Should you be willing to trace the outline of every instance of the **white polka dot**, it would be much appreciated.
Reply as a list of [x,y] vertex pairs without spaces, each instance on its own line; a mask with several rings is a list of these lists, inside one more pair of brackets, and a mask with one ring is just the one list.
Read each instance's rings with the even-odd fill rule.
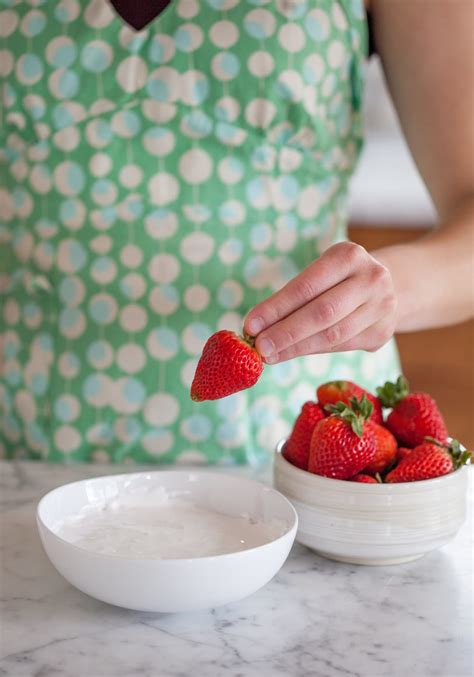
[[174,281],[179,274],[180,269],[180,265],[175,256],[168,254],[158,254],[152,258],[149,264],[148,269],[150,277],[156,282],[166,284]]
[[68,394],[64,394],[56,399],[54,409],[56,417],[64,422],[70,422],[76,420],[80,413],[80,405],[78,400],[75,396]]
[[99,284],[108,284],[116,278],[117,272],[117,267],[115,262],[110,257],[101,257],[93,262],[90,269],[91,278]]
[[222,262],[227,265],[232,265],[238,262],[241,258],[243,249],[241,241],[233,238],[227,240],[223,243],[219,249],[219,257]]
[[260,446],[272,453],[277,443],[281,440],[286,438],[290,431],[290,427],[288,423],[282,419],[276,419],[270,424],[260,426],[257,435],[257,440]]
[[119,378],[115,381],[113,388],[110,394],[109,405],[116,411],[123,414],[129,414],[137,412],[142,408],[146,393],[143,384],[136,378],[127,376]]
[[29,422],[34,421],[37,415],[36,403],[31,393],[25,390],[19,390],[15,396],[15,408],[18,415],[24,422]]
[[219,318],[218,325],[218,329],[227,329],[241,335],[242,330],[243,320],[243,316],[235,312],[226,312]]
[[330,21],[327,13],[320,9],[314,9],[309,11],[306,17],[305,22],[306,28],[308,33],[313,40],[324,41],[328,36],[330,32]]
[[276,20],[273,13],[264,9],[254,9],[245,16],[244,23],[245,28],[248,34],[257,39],[262,39],[269,38],[274,33],[276,25]]
[[241,284],[234,280],[225,280],[220,286],[217,293],[217,297],[220,305],[228,309],[233,309],[239,306],[242,302],[244,293]]
[[217,101],[215,108],[216,117],[220,119],[228,122],[232,122],[236,120],[240,113],[240,104],[238,100],[230,96],[226,96]]
[[173,287],[169,285],[160,285],[152,290],[149,296],[149,302],[152,309],[159,315],[165,315],[165,316],[173,314],[179,306],[179,296],[177,290]]
[[176,106],[173,104],[147,99],[143,101],[142,106],[143,114],[147,119],[156,124],[162,124],[167,122],[176,116]]
[[64,425],[57,429],[54,436],[55,443],[58,449],[62,452],[67,453],[75,451],[79,446],[81,442],[81,437],[77,429],[71,426]]
[[167,66],[163,66],[151,72],[147,80],[146,88],[150,97],[160,103],[173,103],[178,97],[180,93],[180,77],[177,70]]
[[206,99],[208,94],[209,88],[207,77],[199,71],[194,70],[190,70],[183,73],[179,79],[180,93],[182,101],[186,104],[190,106],[198,105]]
[[89,164],[89,170],[92,175],[99,178],[106,176],[110,172],[112,168],[112,161],[109,155],[102,153],[95,153],[91,158]]
[[323,83],[321,88],[321,92],[324,97],[330,97],[333,93],[335,89],[337,81],[335,75],[331,72],[325,79]]
[[98,29],[104,28],[110,24],[116,17],[115,11],[113,10],[112,6],[102,0],[91,0],[84,12],[84,17],[87,24],[92,27]]
[[142,297],[146,290],[146,282],[142,275],[135,273],[129,273],[120,279],[120,288],[125,298],[132,300],[137,300]]
[[208,326],[200,323],[194,323],[187,326],[182,333],[182,343],[184,348],[188,354],[198,356],[200,355],[205,344],[212,332]]
[[87,260],[87,252],[78,240],[70,239],[68,238],[60,242],[57,251],[57,265],[60,270],[66,273],[74,273],[82,269]]
[[74,196],[81,192],[82,192],[85,182],[85,175],[83,169],[76,163],[69,161],[64,161],[57,165],[54,171],[55,184],[58,191],[62,194],[68,196]]
[[199,13],[199,3],[195,0],[179,0],[176,7],[176,12],[181,18],[188,19],[192,18]]
[[88,306],[89,314],[96,324],[103,325],[107,325],[113,322],[117,314],[118,308],[118,304],[114,297],[107,293],[103,292],[94,295],[90,300]]
[[206,233],[200,232],[196,232],[184,237],[180,244],[180,251],[183,258],[189,263],[196,265],[200,265],[206,262],[211,256],[214,249],[214,239]]
[[4,221],[10,221],[15,214],[15,210],[14,206],[13,197],[11,193],[6,191],[6,189],[0,187],[0,218]]
[[122,61],[118,67],[116,75],[118,83],[126,93],[134,93],[143,87],[147,79],[147,67],[145,62],[140,56],[132,55]]
[[35,192],[41,194],[45,194],[50,191],[52,184],[52,178],[48,168],[43,165],[35,165],[31,171],[29,179],[31,186]]
[[322,377],[326,375],[329,371],[331,361],[332,357],[330,354],[318,354],[304,358],[304,370],[314,376],[318,377]]
[[136,373],[142,370],[145,365],[146,361],[145,353],[142,347],[136,344],[131,343],[122,345],[118,350],[116,360],[120,369],[127,373]]
[[273,57],[269,52],[261,51],[256,51],[248,58],[248,70],[256,77],[266,77],[272,73],[275,65]]
[[6,324],[14,325],[18,323],[20,317],[20,313],[19,306],[16,300],[12,299],[9,299],[5,302],[3,312]]
[[339,30],[343,31],[347,30],[348,26],[347,19],[345,14],[340,5],[336,3],[337,4],[333,4],[332,11],[333,19],[336,26]]
[[70,152],[74,150],[79,145],[80,141],[80,134],[78,129],[74,127],[69,127],[55,133],[53,137],[53,141],[55,146],[59,149],[64,152]]
[[304,48],[306,39],[304,32],[298,24],[290,22],[291,23],[284,24],[280,29],[278,36],[281,46],[287,51],[291,53],[295,53],[302,50]]
[[59,371],[62,376],[67,379],[71,379],[77,376],[80,370],[80,362],[75,356],[68,352],[66,352],[61,354],[58,361],[58,365]]
[[157,211],[149,215],[145,218],[145,224],[148,234],[155,239],[164,240],[174,235],[177,229],[177,217],[175,213],[165,210],[157,210]]
[[41,60],[36,54],[27,53],[20,56],[16,63],[15,73],[17,78],[20,83],[28,86],[36,84],[43,76],[44,68]]
[[233,22],[226,20],[222,20],[213,24],[209,32],[209,36],[212,42],[218,47],[225,50],[235,44],[239,36],[239,32],[237,26]]
[[202,29],[198,25],[191,23],[184,23],[179,26],[174,35],[174,38],[177,49],[183,52],[188,53],[195,51],[201,46],[204,38]]
[[128,304],[120,311],[120,325],[126,332],[138,332],[143,330],[147,323],[147,314],[145,308],[136,304]]
[[18,24],[19,18],[18,13],[10,9],[7,9],[0,12],[0,37],[8,37],[16,28]]
[[210,299],[210,294],[208,288],[198,284],[187,288],[184,295],[184,303],[191,312],[200,312],[208,306]]
[[142,139],[145,150],[152,155],[159,157],[163,157],[169,154],[175,148],[175,135],[168,129],[155,127],[147,130]]
[[119,175],[119,181],[125,188],[130,189],[134,189],[140,184],[143,179],[143,171],[138,165],[132,164],[128,164],[121,168]]
[[298,214],[305,219],[311,219],[315,217],[320,210],[322,203],[322,198],[321,194],[316,186],[311,185],[302,190],[298,199]]
[[87,351],[87,362],[95,369],[106,369],[113,363],[113,349],[110,343],[104,340],[99,340],[89,344]]
[[150,431],[141,438],[141,443],[147,452],[153,455],[160,455],[165,453],[172,448],[174,441],[173,433],[168,430],[161,429],[154,431]]
[[344,45],[339,41],[332,41],[329,47],[328,53],[328,57],[329,63],[333,69],[337,69],[341,67],[344,62],[347,55]]
[[77,54],[77,48],[74,42],[70,37],[64,36],[59,36],[51,40],[46,47],[46,58],[50,65],[54,66],[56,68],[68,67],[75,61]]
[[112,240],[110,236],[106,235],[99,235],[90,242],[90,246],[93,251],[98,254],[103,254],[101,255],[107,254],[110,250],[112,246]]
[[9,75],[13,68],[14,59],[12,54],[9,50],[3,49],[0,52],[0,76],[5,77]]
[[208,180],[212,172],[212,161],[208,153],[198,148],[185,152],[181,157],[179,164],[180,175],[190,184],[198,184]]
[[143,253],[141,249],[136,245],[132,244],[126,244],[122,249],[120,253],[120,259],[123,265],[131,268],[135,268],[141,265],[143,258]]
[[153,205],[161,206],[165,205],[176,200],[179,193],[179,184],[176,178],[172,174],[165,172],[159,172],[151,178],[148,184],[150,199]]
[[276,106],[270,101],[263,98],[256,98],[249,103],[246,108],[245,113],[246,120],[251,126],[259,128],[267,128],[272,121],[276,113]]
[[169,36],[165,34],[158,34],[153,36],[148,49],[148,57],[151,62],[162,64],[166,63],[175,55],[176,48],[174,40]]
[[285,70],[280,73],[278,79],[278,89],[282,97],[287,100],[294,102],[298,102],[302,99],[304,84],[301,76],[296,70]]
[[186,361],[181,369],[181,381],[186,388],[190,388],[195,374],[198,359],[191,359]]
[[170,395],[165,393],[158,393],[148,398],[145,405],[143,413],[144,418],[147,423],[158,426],[171,424],[175,422],[178,416],[180,407],[178,401]]

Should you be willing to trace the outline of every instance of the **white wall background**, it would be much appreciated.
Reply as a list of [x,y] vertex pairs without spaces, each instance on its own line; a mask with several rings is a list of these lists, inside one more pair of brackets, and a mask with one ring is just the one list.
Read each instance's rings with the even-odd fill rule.
[[429,195],[420,177],[401,132],[394,108],[386,88],[380,63],[374,56],[369,63],[364,106],[366,135],[366,142],[355,174],[351,182],[351,193],[350,208],[351,220],[366,224],[383,225],[430,226],[435,220],[435,212]]

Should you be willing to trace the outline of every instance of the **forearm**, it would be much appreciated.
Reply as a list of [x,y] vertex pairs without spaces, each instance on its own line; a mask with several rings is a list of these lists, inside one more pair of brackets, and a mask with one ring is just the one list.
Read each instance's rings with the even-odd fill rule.
[[420,330],[453,324],[467,320],[474,315],[474,197],[472,197],[447,218],[445,226],[436,230],[414,242],[383,248],[370,253],[389,269],[392,275],[398,300],[396,331],[403,332]]

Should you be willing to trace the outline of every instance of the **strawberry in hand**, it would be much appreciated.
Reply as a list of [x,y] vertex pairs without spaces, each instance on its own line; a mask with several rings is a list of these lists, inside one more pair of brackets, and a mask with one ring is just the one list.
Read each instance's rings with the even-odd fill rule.
[[441,442],[446,442],[448,431],[442,415],[434,399],[426,393],[409,393],[408,381],[401,375],[396,383],[386,382],[384,386],[377,388],[377,394],[384,407],[394,407],[387,419],[386,425],[402,446],[413,448],[423,443],[427,435]]
[[317,423],[325,418],[324,412],[318,404],[308,401],[302,407],[301,412],[296,420],[291,433],[284,447],[283,454],[286,459],[295,466],[305,470],[307,469],[312,434]]
[[454,440],[449,444],[442,444],[432,438],[427,438],[424,442],[413,449],[385,478],[386,483],[410,482],[430,479],[445,475],[468,463],[473,458],[473,452],[462,450],[458,441]]
[[359,400],[364,394],[373,406],[373,410],[370,419],[376,423],[381,424],[383,421],[381,404],[377,397],[351,381],[343,380],[338,380],[325,383],[317,387],[317,394],[318,402],[322,408],[330,404],[334,405],[338,402],[342,402],[349,405],[351,398],[355,397]]
[[262,359],[254,346],[254,339],[248,335],[240,336],[229,330],[222,330],[215,333],[207,340],[197,366],[190,393],[192,399],[197,402],[207,400],[213,400],[225,397],[237,392],[251,387],[258,381],[263,369]]
[[312,436],[308,467],[309,471],[319,475],[343,480],[351,478],[357,474],[371,462],[374,457],[376,448],[375,437],[371,427],[365,424],[372,412],[373,406],[363,394],[360,400],[354,397],[350,402],[348,406],[342,402],[325,406],[331,415],[318,423],[315,428]]

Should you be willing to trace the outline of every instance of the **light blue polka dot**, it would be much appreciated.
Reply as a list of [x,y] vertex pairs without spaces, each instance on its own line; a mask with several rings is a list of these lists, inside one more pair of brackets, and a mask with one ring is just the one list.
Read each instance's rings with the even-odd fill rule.
[[308,14],[304,21],[306,29],[308,33],[313,40],[319,41],[324,40],[327,34],[327,30],[315,16]]
[[230,52],[224,52],[219,56],[219,60],[218,62],[220,67],[225,74],[230,77],[235,77],[239,73],[240,69],[240,64],[239,60],[236,55]]
[[99,119],[95,121],[94,133],[100,140],[106,143],[110,142],[113,137],[113,131],[110,124],[107,120],[103,119]]
[[47,447],[47,438],[43,430],[36,421],[31,421],[33,422],[28,422],[26,427],[28,436],[34,444],[43,447]]
[[16,342],[11,340],[7,340],[4,345],[4,349],[3,352],[4,356],[7,360],[12,359],[15,357],[18,352],[19,348],[19,344]]
[[238,216],[239,212],[238,207],[235,203],[231,202],[225,202],[220,206],[218,211],[219,217],[222,221],[227,222],[231,222]]
[[35,395],[44,395],[48,388],[49,380],[46,374],[42,374],[38,373],[33,376],[31,380],[31,388]]
[[109,323],[113,310],[112,305],[110,301],[104,298],[97,298],[92,300],[89,304],[89,312],[94,321],[99,325]]
[[132,40],[129,41],[126,46],[127,50],[132,53],[138,53],[149,38],[146,32],[138,35],[138,33],[133,36]]
[[254,248],[258,248],[270,242],[272,237],[272,231],[271,227],[267,224],[258,224],[252,227],[250,235],[251,243]]
[[193,89],[193,99],[196,104],[202,103],[207,98],[209,91],[209,84],[207,79],[203,78],[199,78],[194,84]]
[[33,54],[28,53],[24,55],[22,63],[22,73],[25,78],[29,80],[31,79],[38,78],[42,75],[43,71],[43,66],[41,61],[39,57]]
[[263,181],[261,177],[257,177],[248,183],[246,187],[246,191],[247,197],[252,204],[259,201],[265,194],[266,190],[266,186]]
[[72,305],[76,303],[80,294],[80,284],[78,280],[71,277],[64,277],[59,286],[59,294],[63,302],[67,305]]
[[24,26],[24,31],[27,36],[33,37],[37,35],[42,32],[46,24],[46,17],[42,14],[34,14],[34,15],[27,17]]
[[216,436],[218,441],[226,446],[235,445],[239,443],[242,439],[243,425],[240,423],[231,421],[227,421],[218,427]]
[[263,39],[267,37],[265,26],[255,21],[245,19],[244,23],[247,33],[251,36],[257,39]]
[[95,341],[89,345],[87,351],[87,355],[88,361],[92,363],[92,364],[99,363],[104,359],[108,352],[107,345],[104,341],[100,340]]
[[162,346],[165,350],[169,352],[176,353],[178,349],[178,338],[177,334],[174,330],[164,327],[160,327],[153,331],[156,337],[158,344]]
[[149,45],[148,54],[149,59],[154,63],[161,64],[165,61],[165,51],[163,46],[161,42],[155,37]]
[[75,193],[79,193],[83,190],[85,183],[85,175],[83,169],[76,163],[69,163],[67,169],[67,181],[70,187]]
[[224,283],[224,284],[220,286],[218,293],[218,300],[219,304],[226,308],[234,308],[238,303],[238,293],[236,289]]
[[207,136],[212,130],[213,123],[209,117],[201,111],[197,111],[195,110],[183,117],[182,122],[182,127],[201,137]]
[[53,352],[53,341],[51,335],[46,333],[42,332],[38,338],[40,348],[42,352],[51,353]]
[[123,392],[126,400],[133,404],[142,404],[146,396],[146,392],[144,387],[142,383],[138,380],[134,378],[128,378],[125,382],[123,388]]
[[86,398],[87,399],[95,398],[94,397],[99,394],[101,385],[100,380],[96,374],[92,374],[87,377],[84,383],[83,388],[83,393]]
[[135,418],[131,417],[127,417],[124,421],[125,434],[129,440],[134,440],[140,436],[142,428],[142,424]]
[[282,177],[278,184],[282,193],[287,200],[294,201],[297,197],[299,193],[299,185],[297,181],[294,177],[288,175]]
[[232,255],[236,257],[240,257],[242,255],[243,249],[243,243],[239,240],[235,238],[230,238],[227,242],[226,244],[228,249]]
[[12,386],[15,386],[19,385],[22,379],[20,370],[15,367],[13,368],[9,366],[4,368],[4,377],[8,384]]
[[140,131],[141,125],[140,119],[138,115],[132,111],[123,111],[121,116],[121,120],[130,134],[135,135]]
[[32,302],[27,302],[29,303],[26,303],[23,309],[24,315],[24,317],[30,320],[32,320],[37,319],[40,314],[40,309],[38,305],[36,303]]
[[67,331],[72,329],[76,327],[81,320],[81,315],[80,311],[76,308],[66,308],[61,311],[59,318],[60,329],[63,331]]
[[147,85],[147,91],[150,97],[156,100],[163,102],[167,102],[170,97],[170,91],[167,83],[164,81],[156,77],[153,77],[148,80]]
[[67,249],[67,254],[69,261],[75,271],[79,270],[85,265],[87,258],[87,254],[84,248],[81,243],[76,240],[71,240],[73,241],[68,242]]
[[64,358],[70,373],[76,374],[79,372],[81,364],[79,357],[74,353],[69,351],[64,354]]
[[55,417],[62,421],[68,421],[72,420],[73,414],[73,410],[70,402],[65,398],[60,397],[55,401],[54,408]]
[[68,99],[73,98],[77,94],[79,90],[80,82],[79,77],[77,73],[71,70],[65,70],[60,76],[58,80],[58,89],[61,96]]
[[185,28],[180,28],[174,33],[174,38],[176,45],[178,49],[185,52],[189,51],[192,46],[192,36],[189,30]]
[[205,416],[197,414],[186,418],[182,424],[183,432],[189,436],[194,441],[203,441],[209,438],[212,430],[212,425],[210,420]]
[[50,60],[52,65],[57,68],[68,68],[74,62],[77,57],[77,48],[75,44],[71,43],[72,44],[67,44],[59,45],[50,56]]
[[241,129],[233,125],[226,122],[219,122],[215,128],[217,138],[223,143],[230,144],[235,140],[235,138],[241,134]]
[[176,288],[170,285],[160,285],[159,288],[165,299],[171,302],[176,303],[178,302],[179,298],[178,292],[177,292]]
[[41,102],[37,101],[34,105],[29,107],[28,109],[32,118],[36,121],[40,119],[44,116],[46,109],[44,102]]

